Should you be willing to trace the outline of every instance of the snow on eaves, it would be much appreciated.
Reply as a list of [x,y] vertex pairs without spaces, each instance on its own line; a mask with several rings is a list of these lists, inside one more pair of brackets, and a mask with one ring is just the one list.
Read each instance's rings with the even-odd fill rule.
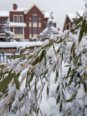
[[44,43],[42,42],[0,42],[0,48],[19,48],[23,47],[23,48],[27,47],[40,46]]
[[0,17],[9,17],[9,11],[0,11]]
[[13,22],[10,22],[9,25],[9,27],[26,27],[26,23]]

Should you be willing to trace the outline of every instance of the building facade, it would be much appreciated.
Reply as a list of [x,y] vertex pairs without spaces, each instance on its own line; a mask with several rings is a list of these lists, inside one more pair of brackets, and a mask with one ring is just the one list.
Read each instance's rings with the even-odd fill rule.
[[[10,31],[14,33],[14,34],[13,38],[17,40],[26,39],[30,39],[34,38],[46,27],[47,21],[49,16],[45,15],[45,13],[40,10],[36,5],[34,5],[30,8],[29,9],[25,8],[18,8],[17,4],[13,4],[13,9],[10,11],[9,11],[8,15],[4,17],[4,16],[1,17],[0,15],[0,20],[1,24],[0,31],[3,31],[2,26],[5,19],[6,21],[8,17],[9,19],[9,27]],[[0,35],[1,36],[1,32]],[[3,37],[0,37],[1,38]]]
[[65,30],[71,30],[74,23],[76,23],[74,21],[77,17],[77,19],[83,16],[83,11],[76,11],[78,12],[68,13],[66,15],[65,20],[63,28],[63,32]]

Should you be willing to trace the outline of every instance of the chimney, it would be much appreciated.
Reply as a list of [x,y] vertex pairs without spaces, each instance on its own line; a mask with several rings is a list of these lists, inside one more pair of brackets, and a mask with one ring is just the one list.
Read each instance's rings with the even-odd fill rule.
[[17,10],[17,4],[13,4],[13,10]]

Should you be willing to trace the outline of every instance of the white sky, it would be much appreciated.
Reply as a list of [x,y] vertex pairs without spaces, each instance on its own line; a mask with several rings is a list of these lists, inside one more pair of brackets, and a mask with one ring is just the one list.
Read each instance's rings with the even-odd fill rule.
[[54,15],[57,21],[57,26],[61,28],[61,30],[64,23],[65,16],[67,12],[71,12],[71,13],[76,11],[79,10],[83,10],[84,8],[84,4],[83,0],[0,0],[0,10],[8,10],[12,9],[12,5],[13,3],[17,3],[19,7],[24,7],[22,8],[27,7],[27,8],[31,7],[34,3],[35,4],[42,10],[49,11],[47,12],[52,11],[54,12]]

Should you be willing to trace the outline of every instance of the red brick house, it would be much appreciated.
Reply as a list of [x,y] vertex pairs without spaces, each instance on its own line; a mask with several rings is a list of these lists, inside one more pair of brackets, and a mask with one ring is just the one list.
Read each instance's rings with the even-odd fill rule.
[[[10,21],[9,26],[10,29],[14,34],[13,38],[17,40],[24,39],[30,39],[36,37],[45,27],[48,19],[48,15],[47,17],[44,12],[43,12],[35,5],[34,5],[30,8],[29,9],[25,8],[18,8],[17,4],[13,4],[13,8],[10,12],[9,10],[9,14],[8,17],[5,18],[9,18]],[[0,16],[0,20],[1,22],[1,18]],[[2,30],[1,27],[0,30]]]
[[68,30],[71,29],[73,24],[74,24],[74,19],[79,18],[81,16],[83,16],[83,11],[76,11],[78,12],[68,13],[66,15],[65,20],[63,28],[63,32],[64,30]]

